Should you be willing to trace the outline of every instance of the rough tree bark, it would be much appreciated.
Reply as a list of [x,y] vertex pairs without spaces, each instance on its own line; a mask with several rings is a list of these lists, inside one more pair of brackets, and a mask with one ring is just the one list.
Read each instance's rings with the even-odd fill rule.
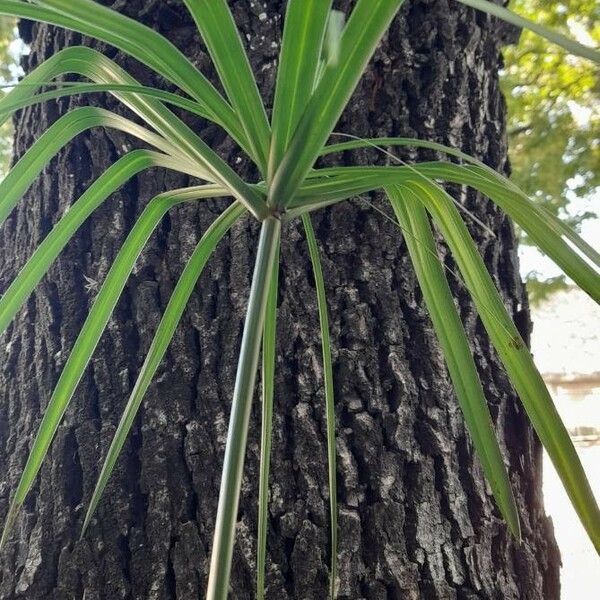
[[[524,529],[524,543],[517,547],[495,510],[468,437],[399,231],[358,200],[321,212],[314,219],[323,253],[330,302],[337,398],[340,518],[340,599],[555,599],[559,596],[557,548],[542,504],[540,448],[461,285],[451,278],[508,460]],[[256,239],[256,227],[248,220],[238,225],[217,252],[199,283],[88,534],[78,540],[84,512],[118,419],[173,286],[198,237],[224,204],[210,201],[173,210],[142,256],[62,425],[1,561],[0,597],[7,599],[196,599],[204,593],[232,386]],[[338,129],[360,135],[405,135],[446,142],[479,157],[495,168],[507,170],[504,103],[497,84],[502,30],[497,23],[450,0],[409,0],[378,51]],[[325,598],[329,549],[324,403],[315,295],[305,242],[296,224],[285,229],[278,336],[279,351],[269,533],[268,598]],[[0,517],[6,510],[42,412],[94,296],[94,281],[101,281],[135,217],[153,194],[186,184],[185,178],[154,169],[129,183],[92,217],[64,252],[0,343],[1,376],[0,431]],[[3,290],[61,213],[105,167],[132,145],[123,135],[97,130],[79,137],[51,163],[0,232],[1,284]],[[510,221],[482,197],[458,190],[460,200],[495,232],[495,238],[470,222],[485,260],[525,336],[530,327],[525,294],[519,278],[514,235]],[[254,407],[233,569],[231,598],[253,598],[260,405]],[[284,2],[232,0],[230,4],[242,29],[266,97],[272,93]],[[188,15],[179,1],[119,0],[112,5],[147,22],[171,38],[209,74],[212,70]],[[18,115],[15,153],[20,156],[50,123],[71,108],[90,101],[90,97],[30,108]],[[74,33],[21,23],[21,33],[31,45],[26,71],[65,45],[91,42]],[[206,140],[248,175],[248,168],[219,129],[194,121]],[[146,83],[156,83],[147,70],[114,50],[95,43]],[[343,157],[347,164],[383,159],[366,152]],[[115,100],[98,97],[95,102],[117,107]]]

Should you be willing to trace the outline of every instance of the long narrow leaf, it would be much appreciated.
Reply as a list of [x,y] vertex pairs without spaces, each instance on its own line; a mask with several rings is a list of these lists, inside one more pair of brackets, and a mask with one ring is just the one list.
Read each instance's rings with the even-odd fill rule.
[[308,85],[315,80],[328,19],[333,0],[289,0],[286,10],[283,37],[279,61],[273,107],[272,122],[273,131],[271,149],[269,159],[269,175],[273,176],[289,143],[312,92],[312,85]]
[[332,600],[336,597],[338,532],[337,517],[338,512],[337,497],[336,439],[335,428],[335,404],[333,380],[333,372],[327,300],[319,251],[313,226],[309,215],[304,215],[302,219],[312,265],[317,295],[321,336],[322,355],[323,361],[326,410],[327,436],[328,471],[330,503],[331,535],[331,562],[329,595]]
[[333,134],[335,135],[355,138],[350,141],[327,145],[319,152],[319,156],[324,156],[336,153],[358,149],[368,149],[366,148],[380,149],[387,146],[398,146],[430,149],[460,158],[466,162],[482,166],[486,166],[482,162],[459,150],[443,144],[415,138],[397,137],[360,138],[346,134]]
[[[134,136],[168,153],[172,147],[163,138],[124,118],[103,109],[92,107],[82,107],[74,110],[60,118],[43,134],[12,168],[0,184],[0,224],[5,220],[19,200],[39,175],[50,160],[72,139],[88,129],[100,126],[118,129]],[[177,161],[178,167],[188,173],[207,178],[207,174],[197,166],[182,158]]]
[[425,207],[434,219],[450,248],[478,310],[481,319],[540,439],[552,460],[579,517],[596,549],[600,552],[600,511],[576,451],[541,376],[535,366],[530,353],[508,313],[496,288],[458,211],[446,193],[438,187],[428,182],[420,180],[404,185]]
[[[587,293],[600,304],[600,263],[598,253],[575,232],[548,211],[529,199],[521,192],[505,185],[502,176],[474,166],[463,167],[449,163],[431,164],[416,165],[415,170],[427,177],[439,178],[445,181],[467,185],[480,191],[487,196],[514,220],[530,237],[535,244]],[[570,241],[589,261],[595,264],[595,269],[572,249],[566,240]]]
[[519,518],[508,475],[498,443],[486,400],[464,329],[445,275],[444,269],[438,258],[437,249],[426,212],[422,205],[399,187],[394,186],[385,189],[402,229],[406,232],[405,241],[438,339],[470,434],[500,511],[515,538],[520,541],[520,529]]
[[[250,186],[240,178],[230,166],[224,161],[188,127],[174,115],[160,104],[148,110],[141,110],[143,118],[161,134],[157,135],[118,115],[95,107],[86,107],[75,109],[57,121],[42,137],[27,153],[28,160],[35,161],[39,168],[35,173],[24,168],[18,169],[25,174],[30,184],[43,167],[42,156],[46,162],[74,136],[91,127],[102,126],[118,128],[149,143],[180,160],[181,169],[186,168],[185,172],[210,182],[215,181],[226,187],[256,216],[265,215],[267,210],[260,187]],[[38,97],[19,101],[17,108],[37,102]],[[57,97],[64,94],[60,91],[38,95],[49,97]],[[118,86],[109,83],[105,89],[114,91]],[[64,95],[75,93],[79,89],[71,87]],[[103,86],[91,86],[91,92]],[[89,115],[94,115],[89,119],[82,118]]]
[[[266,204],[260,193],[241,179],[229,165],[218,156],[215,152],[169,111],[160,105],[150,108],[153,112],[152,125],[162,134],[174,141],[171,143],[162,136],[153,133],[125,118],[100,108],[86,107],[75,109],[62,117],[41,137],[12,170],[15,174],[7,185],[13,185],[13,179],[18,177],[29,182],[25,190],[40,172],[44,165],[68,141],[86,129],[97,126],[113,127],[124,131],[139,138],[169,154],[182,155],[180,161],[182,170],[187,165],[186,172],[212,182],[218,183],[227,188],[257,217],[263,217],[267,212]],[[32,171],[24,165],[34,162],[36,170]],[[11,204],[0,196],[0,203]],[[0,220],[4,213],[0,212]]]
[[[28,100],[36,92],[36,88],[59,76],[66,74],[76,74],[86,77],[96,83],[107,84],[113,83],[139,86],[138,82],[114,62],[94,49],[81,46],[75,46],[61,50],[37,67],[13,88],[0,102],[0,122],[4,122],[11,112],[29,104]],[[177,105],[195,114],[206,117],[206,107],[193,100],[189,100],[176,95],[150,88],[143,88],[144,95],[129,93],[125,90],[119,91],[115,88],[106,88],[116,97],[169,140],[176,147],[181,146],[180,138],[184,138],[188,144],[197,145],[200,139],[178,118],[158,101],[157,96]],[[56,90],[40,95],[33,103],[70,93],[76,93],[74,88],[66,91]],[[72,81],[62,84],[72,86]],[[152,94],[155,98],[146,97]]]
[[560,234],[570,241],[585,257],[597,267],[600,268],[600,253],[585,240],[580,236],[568,225],[554,215],[544,206],[540,206],[540,210],[546,218],[548,222],[553,224],[553,227],[559,235]]
[[80,32],[119,48],[148,66],[206,106],[211,118],[222,126],[237,139],[240,133],[239,122],[232,109],[212,85],[176,47],[163,36],[152,29],[111,9],[91,0],[44,0],[32,5],[13,0],[0,0],[0,13],[8,14],[46,22]]
[[239,358],[224,459],[211,560],[207,593],[207,600],[226,600],[228,591],[234,540],[250,416],[267,302],[270,284],[281,233],[281,222],[274,217],[269,217],[262,222],[260,237]]
[[136,150],[124,156],[103,173],[69,209],[39,246],[4,294],[0,299],[0,333],[4,331],[16,313],[21,307],[37,284],[45,274],[64,247],[87,218],[114,192],[135,175],[151,167],[164,167],[178,170],[178,162],[171,158],[154,152],[143,150]]
[[278,248],[270,284],[263,330],[262,359],[262,415],[258,511],[257,560],[257,587],[256,592],[257,600],[265,600],[265,580],[268,519],[269,478],[272,441],[272,429],[275,367],[276,363],[276,331],[279,267],[279,248]]
[[340,43],[340,62],[328,64],[301,118],[283,159],[274,177],[269,199],[269,203],[274,206],[284,207],[291,202],[297,189],[315,161],[322,147],[330,135],[359,81],[367,64],[390,23],[402,4],[404,0],[358,0],[343,33]]
[[16,101],[13,97],[8,104],[8,93],[0,102],[0,124],[6,121],[12,113],[20,109],[64,97],[68,97],[85,94],[94,94],[107,92],[117,96],[122,93],[132,93],[138,96],[146,96],[183,109],[198,116],[205,117],[205,113],[201,106],[196,102],[175,94],[146,86],[110,83],[108,84],[60,82],[43,82],[43,85],[55,85],[55,89],[37,94],[32,93],[29,97]]
[[204,234],[186,265],[168,303],[130,397],[124,411],[108,452],[90,502],[83,526],[82,536],[86,530],[95,511],[145,394],[168,347],[195,286],[212,253],[224,235],[245,211],[243,205],[235,203],[226,210],[211,226]]
[[528,29],[556,44],[562,47],[572,54],[581,56],[594,62],[600,64],[600,52],[566,37],[533,21],[525,18],[507,9],[502,6],[488,0],[457,0],[463,4],[489,14],[497,17],[520,28]]
[[306,204],[311,203],[315,200],[326,201],[345,199],[366,192],[381,188],[390,184],[401,183],[415,174],[410,167],[342,167],[334,169],[320,169],[314,172],[313,176],[305,181],[297,192],[295,197],[289,208],[299,208]]
[[[241,179],[227,163],[184,123],[161,103],[154,99],[133,94],[121,94],[114,94],[141,117],[171,144],[170,154],[181,154],[200,166],[198,167],[211,175],[200,175],[209,181],[215,181],[232,190],[233,194],[256,216],[264,216],[266,212],[265,204],[261,197]],[[95,81],[124,83],[136,85],[137,81],[129,75],[115,63],[94,50],[83,47],[73,47],[63,51],[41,65],[24,79],[0,104],[0,115],[3,106],[11,103],[13,97],[18,101],[27,98],[35,87],[30,84],[43,81],[48,77],[71,72],[83,75]]]
[[[20,107],[19,103],[32,96],[40,86],[46,85],[55,78],[67,74],[76,74],[85,77],[98,84],[106,84],[113,83],[140,86],[138,82],[113,61],[94,49],[83,46],[72,46],[59,51],[35,68],[16,84],[10,92],[0,100],[0,117],[6,119],[8,113]],[[144,111],[146,107],[141,98],[134,94],[113,94],[143,118],[148,114]],[[154,91],[166,97],[185,98],[159,90]],[[204,107],[195,100],[187,100],[188,106],[197,107]],[[63,85],[78,85],[74,82],[54,82]],[[153,107],[157,107],[160,103],[153,102]],[[205,107],[201,114],[206,117]]]
[[244,129],[254,156],[261,171],[266,174],[266,168],[270,135],[270,129],[265,110],[254,76],[235,23],[226,0],[184,0],[199,30],[211,56],[229,99]]
[[10,526],[31,488],[58,427],[105,328],[139,255],[153,232],[168,210],[179,203],[206,197],[227,194],[224,190],[215,186],[203,186],[203,187],[178,190],[159,195],[150,202],[137,221],[116,257],[97,296],[75,343],[48,404],[9,510],[10,519],[8,519],[2,537],[3,542],[10,532]]
[[[503,176],[484,165],[462,165],[441,161],[398,167],[339,167],[315,170],[299,190],[288,216],[292,216],[330,204],[354,195],[378,189],[391,184],[400,184],[419,175],[425,181],[433,179],[470,186],[486,195],[514,220],[557,265],[597,302],[600,302],[600,255],[576,233],[554,216],[531,200]],[[567,240],[579,250],[597,268],[592,267],[568,244]]]

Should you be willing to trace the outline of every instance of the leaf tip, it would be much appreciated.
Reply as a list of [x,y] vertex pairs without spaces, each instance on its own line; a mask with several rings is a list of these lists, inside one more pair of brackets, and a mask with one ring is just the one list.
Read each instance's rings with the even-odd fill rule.
[[97,506],[97,500],[94,498],[92,498],[87,510],[84,520],[79,538],[79,542],[84,538],[90,525]]
[[10,534],[19,511],[22,505],[18,503],[13,500],[6,517],[2,533],[0,540],[0,551],[3,550]]
[[507,523],[510,532],[512,536],[518,545],[522,545],[522,533],[520,521],[518,514],[516,512],[512,517]]

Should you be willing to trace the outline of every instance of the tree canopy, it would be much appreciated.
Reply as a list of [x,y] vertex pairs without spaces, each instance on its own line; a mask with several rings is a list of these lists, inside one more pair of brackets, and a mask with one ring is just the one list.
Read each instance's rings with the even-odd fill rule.
[[[547,208],[576,226],[586,219],[596,216],[591,202],[600,185],[600,79],[598,68],[589,61],[570,55],[557,45],[552,45],[528,31],[523,31],[518,45],[509,46],[504,49],[505,65],[502,80],[509,111],[510,156],[513,168],[512,178],[520,188]],[[514,11],[591,46],[600,46],[600,4],[595,0],[572,0],[556,3],[545,0],[512,0],[511,7]],[[566,285],[563,276],[543,281],[534,273],[530,273],[527,284],[534,298]],[[527,243],[527,237],[522,235],[522,242]]]
[[[11,52],[11,45],[15,38],[15,18],[0,17],[0,85],[7,85],[11,83],[14,78],[15,69],[17,66],[17,57]],[[0,176],[4,176],[7,171],[11,158],[13,129],[11,120],[8,120],[0,126]],[[0,89],[0,99],[5,95],[5,88]]]

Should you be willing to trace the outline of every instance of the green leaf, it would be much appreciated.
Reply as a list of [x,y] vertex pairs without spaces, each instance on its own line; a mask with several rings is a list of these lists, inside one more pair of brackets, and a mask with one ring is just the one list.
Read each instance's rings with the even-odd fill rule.
[[[375,190],[390,184],[400,184],[417,176],[425,180],[436,179],[473,187],[486,195],[513,219],[554,262],[597,302],[600,302],[600,257],[596,251],[571,229],[546,210],[530,200],[508,180],[485,165],[473,164],[466,166],[441,161],[421,163],[399,167],[339,167],[316,170],[300,189],[288,212],[288,218],[334,203],[357,194]],[[591,263],[596,265],[596,270],[589,264],[569,245],[575,246]]]
[[528,29],[556,44],[562,47],[572,54],[586,58],[596,63],[600,64],[600,52],[594,49],[579,43],[545,27],[533,21],[524,18],[503,7],[488,0],[457,0],[465,5],[497,17],[520,28]]
[[[73,73],[86,77],[97,83],[110,84],[122,84],[139,86],[138,82],[114,62],[97,51],[87,47],[75,46],[62,50],[37,67],[15,86],[0,102],[0,120],[5,120],[13,110],[29,105],[27,101],[35,93],[36,88],[44,84],[50,79],[61,75]],[[144,120],[149,125],[158,131],[173,144],[174,149],[183,146],[181,152],[185,151],[187,146],[193,147],[188,153],[195,161],[199,151],[206,151],[197,135],[160,102],[155,99],[134,94],[118,92],[116,85],[107,89]],[[206,108],[198,102],[151,88],[144,88],[144,94],[157,96],[201,116],[206,116]],[[74,88],[66,91],[55,90],[39,95],[33,103],[71,93],[76,93]],[[63,82],[62,85],[75,88],[71,82]]]
[[268,523],[269,478],[272,441],[272,428],[275,368],[276,362],[276,330],[279,266],[279,249],[278,247],[270,284],[263,330],[262,361],[262,417],[258,512],[257,559],[256,595],[258,600],[265,600],[265,578]]
[[204,234],[186,265],[168,303],[132,392],[117,428],[91,499],[84,523],[82,535],[84,534],[95,511],[142,401],[151,382],[169,345],[198,280],[212,253],[224,235],[245,211],[243,205],[236,203],[228,208],[210,227]]
[[[180,156],[182,166],[188,165],[188,173],[230,189],[232,194],[239,200],[259,219],[266,215],[267,209],[262,194],[242,180],[239,175],[186,125],[159,102],[142,98],[128,99],[127,104],[162,135],[154,134],[126,119],[103,109],[88,107],[76,109],[58,120],[36,143],[28,153],[30,161],[35,161],[39,168],[38,173],[46,162],[70,139],[87,128],[101,125],[119,128],[144,140],[167,153]],[[110,64],[101,64],[96,54],[89,58],[110,69]],[[17,98],[23,98],[25,88],[17,88],[18,92]],[[35,177],[30,177],[31,173],[25,173],[30,183]],[[43,161],[41,148],[43,148],[47,158]],[[61,131],[68,123],[71,128]],[[72,131],[71,137],[67,134]],[[2,110],[0,103],[0,115]],[[18,170],[24,171],[24,167]]]
[[[98,84],[108,84],[112,83],[139,86],[140,84],[123,69],[114,62],[96,50],[83,46],[72,46],[59,51],[38,66],[17,83],[13,88],[0,102],[0,115],[6,120],[9,112],[26,105],[20,103],[35,94],[37,88],[50,84],[52,79],[67,74],[75,74],[83,76]],[[152,101],[148,107],[149,101],[134,94],[115,93],[114,95],[145,120],[149,120],[153,112],[161,103]],[[152,90],[163,97],[179,99],[187,102],[186,108],[193,112],[203,105],[193,100],[187,100],[177,95],[152,88],[143,88],[147,90]],[[54,85],[77,86],[76,82],[58,82]],[[202,109],[201,115],[206,117],[206,110]]]
[[[11,101],[10,105],[4,102],[8,96],[4,97],[0,103],[0,122],[6,122],[12,113],[20,109],[49,101],[54,99],[84,94],[94,94],[104,92],[108,92],[116,96],[123,92],[133,92],[137,96],[147,96],[186,110],[201,117],[205,117],[205,113],[199,104],[193,101],[174,94],[153,88],[137,85],[115,84],[105,84],[58,82],[43,82],[44,86],[55,85],[56,89],[34,95],[17,101]],[[146,119],[149,124],[150,119]]]
[[404,0],[358,0],[345,28],[340,43],[340,52],[341,60],[337,63],[329,63],[325,68],[322,76],[301,118],[283,159],[274,176],[269,196],[269,202],[271,206],[285,207],[292,201],[295,193],[310,170],[324,144],[330,135],[359,81],[376,47]]
[[304,215],[302,218],[314,275],[318,304],[324,372],[327,433],[328,472],[330,504],[331,534],[331,562],[329,595],[332,600],[336,597],[338,534],[337,517],[338,513],[337,498],[337,483],[335,417],[335,402],[333,380],[333,372],[326,292],[319,251],[312,223],[309,215]]
[[414,177],[414,172],[411,167],[347,167],[320,169],[314,172],[314,176],[306,180],[296,194],[294,201],[290,205],[290,209],[300,208],[308,204],[313,204],[315,200],[320,204],[331,203],[384,187],[385,185],[398,183]]
[[[486,173],[474,167],[470,167],[463,170],[473,172],[479,179],[470,183],[471,187],[479,190],[505,211],[529,236],[532,241],[587,293],[598,303],[600,303],[600,255],[574,231],[542,206],[529,200],[522,194],[506,188],[498,179],[494,180]],[[592,267],[575,252],[567,240],[581,252],[596,268]]]
[[476,164],[489,169],[484,163],[455,148],[438,143],[416,138],[397,137],[360,138],[348,134],[334,133],[333,135],[338,136],[355,138],[350,141],[323,146],[318,156],[324,156],[336,153],[358,149],[371,148],[385,152],[382,148],[393,146],[404,146],[429,149],[444,153],[461,159],[468,163]]
[[145,64],[170,81],[174,83],[191,96],[206,106],[212,120],[220,124],[238,140],[240,124],[233,110],[202,73],[198,71],[185,55],[163,36],[152,29],[107,7],[90,0],[43,0],[34,5],[8,0],[0,0],[0,13],[9,14],[46,22],[80,32],[118,48]]
[[239,500],[251,409],[269,289],[281,233],[281,222],[274,217],[269,217],[262,222],[261,231],[238,364],[226,446],[212,552],[207,594],[207,600],[226,600],[228,589]]
[[[30,490],[66,410],[113,311],[139,255],[153,232],[168,210],[179,203],[206,197],[226,194],[224,190],[215,186],[204,186],[169,192],[160,195],[150,201],[128,236],[109,271],[81,330],[50,399],[9,510],[9,515],[15,515],[25,499]],[[5,526],[2,538],[2,544],[10,532],[10,526]]]
[[[14,166],[0,184],[0,224],[5,220],[19,200],[42,171],[47,163],[72,139],[87,129],[100,126],[114,128],[130,134],[168,153],[173,147],[161,137],[126,119],[103,109],[92,107],[82,107],[74,110],[60,118],[42,135]],[[173,163],[178,165],[177,169],[201,177],[207,177],[206,172],[184,158],[173,159]],[[162,160],[169,160],[167,156]]]
[[332,10],[329,15],[323,49],[323,60],[325,64],[330,63],[335,64],[339,63],[341,51],[341,39],[345,22],[345,14],[338,10]]
[[[506,184],[506,180],[502,176],[476,166],[465,167],[448,163],[430,163],[415,166],[415,170],[427,177],[439,178],[445,181],[467,185],[480,191],[487,196],[505,212],[529,235],[531,240],[589,295],[597,302],[600,302],[600,258],[597,252],[571,229],[548,211],[529,199],[521,192]],[[596,265],[595,269],[577,253],[566,240],[570,242],[591,262]]]
[[244,129],[254,157],[260,170],[265,174],[270,138],[270,129],[265,110],[254,76],[235,23],[226,0],[183,0],[193,17],[211,56],[229,99]]
[[436,334],[441,346],[463,415],[484,471],[502,515],[516,539],[520,540],[520,529],[519,518],[508,475],[497,439],[486,400],[469,346],[468,341],[440,260],[425,209],[409,192],[404,191],[399,187],[393,186],[385,189],[396,215],[400,226],[405,233],[405,240]]
[[553,229],[555,229],[557,233],[561,234],[573,244],[583,255],[587,257],[589,261],[596,265],[596,267],[600,267],[600,254],[570,227],[544,207],[540,207],[541,213],[545,216],[548,222],[552,224]]
[[[195,174],[208,181],[214,181],[230,189],[235,197],[245,204],[250,211],[258,218],[264,217],[267,212],[264,200],[257,192],[245,183],[229,165],[184,123],[159,101],[130,94],[117,95],[122,101],[164,137],[170,145],[170,150],[163,148],[167,153],[183,155],[183,161],[188,160],[199,166]],[[15,98],[19,101],[27,98],[34,87],[27,88],[33,83],[42,81],[49,76],[54,76],[67,72],[76,72],[97,81],[122,82],[136,85],[137,81],[131,77],[117,65],[97,52],[87,48],[75,47],[63,51],[38,67],[0,103],[0,111]]]
[[269,167],[269,177],[272,178],[285,152],[312,93],[312,83],[315,79],[320,59],[329,15],[331,10],[332,0],[289,0],[286,10],[283,35],[273,107],[272,122],[273,129]]
[[[132,92],[137,96],[146,96],[183,109],[201,117],[206,117],[206,114],[198,102],[177,95],[141,85],[131,85],[116,83],[74,83],[66,81],[46,81],[41,84],[47,86],[55,86],[55,89],[29,96],[18,101],[13,100],[8,105],[5,101],[8,95],[1,100],[0,122],[5,123],[12,113],[20,109],[37,104],[41,104],[50,100],[83,94],[96,94],[100,92],[108,92],[117,97],[123,92]],[[145,119],[150,125],[150,119]],[[16,88],[22,84],[18,83]]]
[[121,158],[102,174],[89,188],[68,210],[58,222],[32,255],[8,289],[0,299],[0,333],[4,331],[16,313],[21,307],[37,284],[45,274],[55,259],[85,220],[114,192],[135,175],[151,167],[163,167],[178,170],[180,163],[170,157],[146,150],[135,150]]
[[465,283],[474,301],[481,319],[540,439],[552,460],[579,517],[596,549],[600,552],[600,511],[576,451],[541,376],[534,365],[531,355],[509,315],[500,296],[452,199],[442,190],[430,182],[420,180],[405,185],[424,205],[435,221],[450,249],[464,278]]
[[[197,165],[191,173],[208,181],[215,181],[230,189],[235,197],[242,201],[255,216],[260,217],[266,214],[265,202],[259,194],[244,182],[230,166],[222,159],[186,125],[161,103],[155,100],[130,94],[114,94],[164,137],[168,145],[156,146],[170,154],[182,156],[182,160]],[[39,83],[46,78],[69,72],[78,73],[97,81],[122,82],[136,85],[137,81],[131,77],[117,65],[94,50],[80,47],[74,47],[63,51],[41,65],[0,102],[0,116],[16,99],[18,103],[27,99],[35,88],[32,84]],[[123,118],[115,115],[113,119],[119,119],[123,122]]]

